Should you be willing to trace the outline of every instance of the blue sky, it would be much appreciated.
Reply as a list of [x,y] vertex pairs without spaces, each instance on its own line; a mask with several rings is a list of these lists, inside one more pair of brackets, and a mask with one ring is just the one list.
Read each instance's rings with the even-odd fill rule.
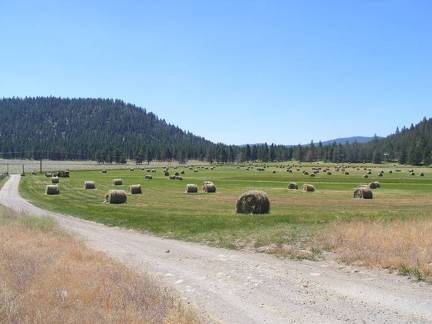
[[385,135],[393,132],[396,127],[418,122],[423,116],[432,117],[432,1],[391,0],[241,1],[208,0],[194,1],[17,1],[0,1],[0,97],[21,96],[103,97],[116,98],[144,107],[170,122],[212,140],[233,144],[271,142],[285,144],[294,144],[357,135]]

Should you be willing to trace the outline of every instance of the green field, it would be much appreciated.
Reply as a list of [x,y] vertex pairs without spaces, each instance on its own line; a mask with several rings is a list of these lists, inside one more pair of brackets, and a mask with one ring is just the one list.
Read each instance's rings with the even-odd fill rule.
[[[71,171],[71,178],[60,178],[60,196],[45,196],[45,187],[51,180],[43,175],[29,175],[23,178],[20,189],[23,196],[37,205],[46,209],[69,214],[108,225],[135,229],[166,237],[203,242],[211,245],[235,248],[254,248],[271,244],[301,244],[308,241],[312,234],[325,228],[326,224],[336,221],[348,221],[356,219],[380,219],[384,220],[426,217],[432,214],[432,168],[415,168],[415,175],[409,175],[409,168],[390,164],[382,165],[347,165],[345,172],[335,171],[335,164],[302,164],[299,172],[295,167],[293,174],[286,172],[286,164],[268,164],[264,171],[257,171],[257,165],[251,166],[249,171],[245,166],[226,165],[216,166],[215,170],[200,168],[195,173],[186,167],[170,168],[171,173],[184,171],[183,180],[171,180],[163,175],[162,169],[156,169],[156,173],[149,173],[145,170],[110,170],[105,175],[99,171]],[[235,214],[235,203],[240,194],[250,189],[265,190],[271,200],[271,213],[265,216],[239,215]],[[114,188],[111,182],[115,178],[123,178],[123,185],[115,188],[127,190],[130,184],[141,184],[144,192],[140,195],[129,195],[127,205],[110,205],[103,202],[107,191]],[[374,191],[374,200],[356,200],[352,198],[353,188],[372,181],[380,181],[382,188]],[[202,182],[208,180],[213,181],[217,187],[217,194],[184,194],[186,184],[194,183],[201,187]],[[314,193],[287,190],[287,186],[290,181],[298,182],[300,190],[303,183],[313,184],[317,189]],[[305,171],[311,172],[313,167],[330,168],[332,175],[322,172],[313,177],[301,173]],[[96,182],[97,190],[84,190],[83,183],[88,179]],[[362,178],[366,172],[364,168],[372,170],[368,179]],[[153,174],[153,180],[144,180],[145,174]],[[381,169],[385,172],[383,177],[377,176]]]

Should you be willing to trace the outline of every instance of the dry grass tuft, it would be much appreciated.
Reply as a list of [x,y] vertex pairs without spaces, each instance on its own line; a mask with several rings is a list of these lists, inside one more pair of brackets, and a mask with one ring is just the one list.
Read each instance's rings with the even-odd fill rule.
[[0,323],[199,323],[198,317],[184,308],[177,298],[150,278],[138,274],[115,262],[103,254],[89,249],[81,242],[62,232],[49,219],[24,218],[0,208]]
[[379,222],[378,221],[340,223],[333,225],[327,233],[320,238],[321,243],[327,248],[331,249],[337,252],[341,261],[353,264],[384,268],[398,271],[402,274],[408,275],[419,280],[428,279],[432,279],[432,220],[409,220],[407,221]]

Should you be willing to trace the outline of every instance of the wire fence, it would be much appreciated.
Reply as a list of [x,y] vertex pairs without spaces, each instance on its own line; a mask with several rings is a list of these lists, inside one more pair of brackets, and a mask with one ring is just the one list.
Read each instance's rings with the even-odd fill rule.
[[[153,161],[149,163],[137,164],[131,161],[124,164],[114,163],[99,163],[95,161],[65,161],[43,160],[32,160],[10,159],[0,159],[0,174],[17,174],[33,172],[41,172],[65,170],[89,170],[112,169],[119,169],[142,168],[172,166],[180,165],[179,161]],[[184,165],[204,165],[208,163],[200,161],[190,161]]]

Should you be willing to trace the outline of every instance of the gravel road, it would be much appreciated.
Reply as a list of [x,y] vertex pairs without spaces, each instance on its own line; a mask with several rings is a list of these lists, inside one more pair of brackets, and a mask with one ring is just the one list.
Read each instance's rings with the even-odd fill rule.
[[432,323],[432,286],[425,283],[411,281],[407,278],[382,272],[344,266],[332,261],[323,261],[319,262],[282,260],[270,255],[227,250],[209,247],[197,244],[159,238],[129,230],[101,225],[69,216],[41,210],[20,197],[18,190],[20,175],[12,175],[0,192],[0,203],[17,211],[38,216],[48,216],[54,218],[61,227],[82,237],[90,247],[103,252],[140,271],[145,271],[157,275],[167,284],[178,290],[183,298],[204,310],[212,321],[226,323],[335,323],[339,322],[362,323]]

